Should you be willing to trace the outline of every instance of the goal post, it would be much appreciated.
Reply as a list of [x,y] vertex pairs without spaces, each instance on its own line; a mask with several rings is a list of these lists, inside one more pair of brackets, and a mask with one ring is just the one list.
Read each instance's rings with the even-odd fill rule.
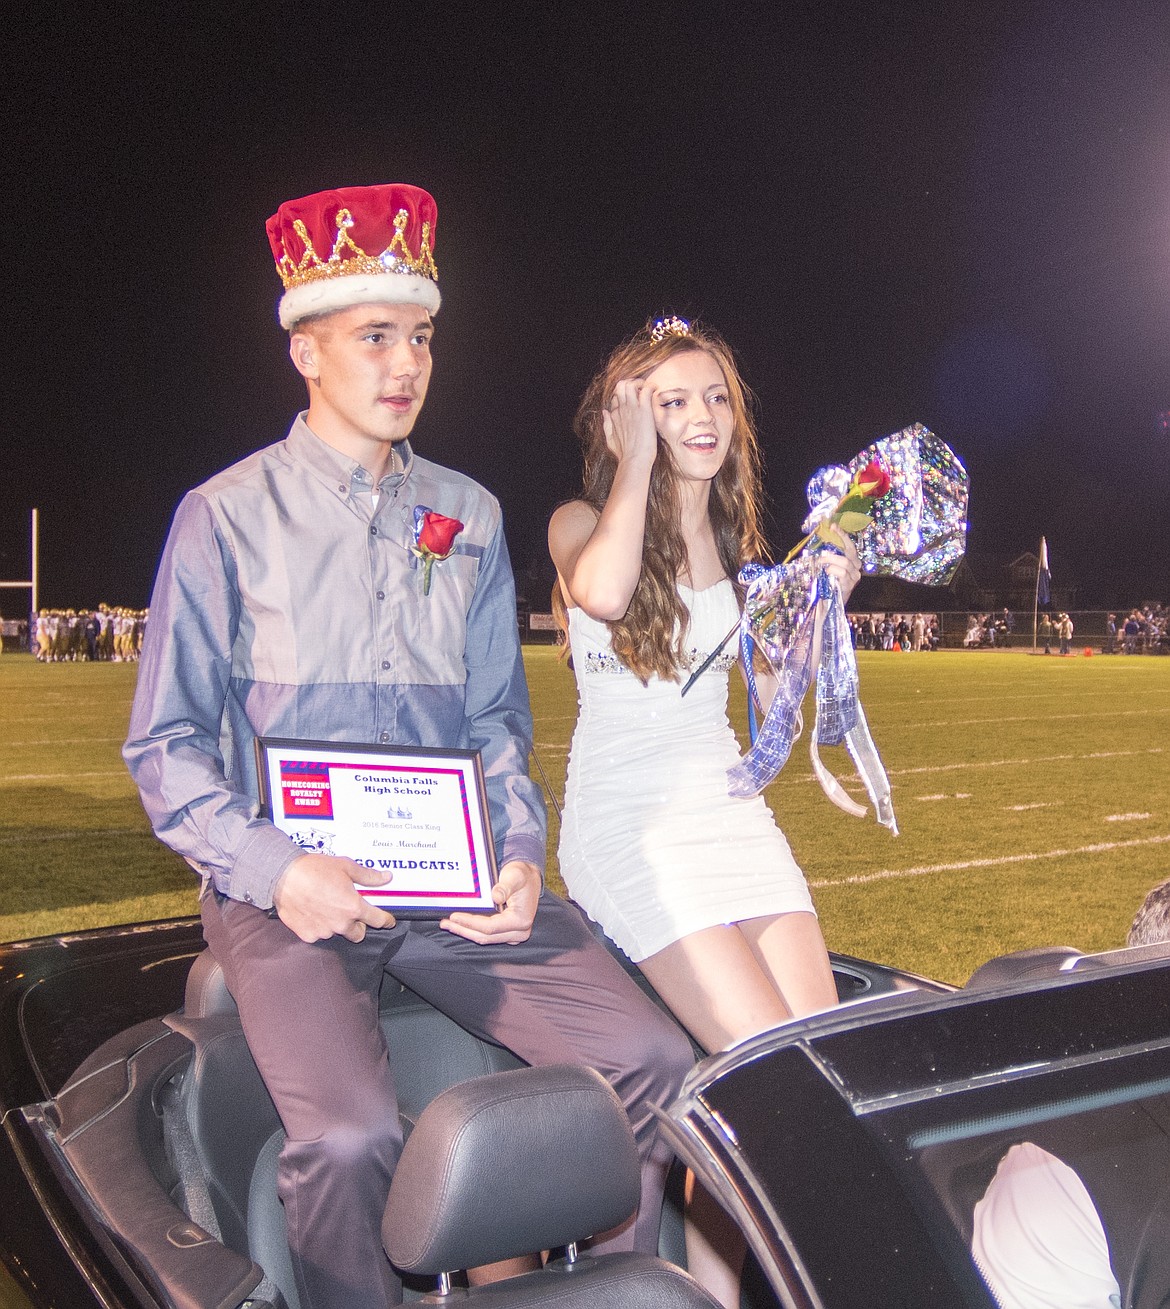
[[35,508],[31,509],[30,536],[31,575],[29,579],[0,580],[0,589],[8,590],[15,589],[24,589],[30,591],[29,616],[36,615],[39,605],[39,511]]

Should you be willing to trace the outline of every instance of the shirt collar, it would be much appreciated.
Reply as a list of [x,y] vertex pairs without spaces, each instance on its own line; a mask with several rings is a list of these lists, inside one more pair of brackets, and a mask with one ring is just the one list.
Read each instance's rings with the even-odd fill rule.
[[[331,489],[347,493],[356,473],[363,470],[360,463],[326,443],[309,428],[306,421],[306,411],[302,411],[293,422],[286,441],[286,446],[293,458],[307,467],[318,479]],[[403,465],[402,471],[385,474],[378,484],[378,490],[391,489],[405,482],[409,478],[415,459],[408,439],[396,444],[396,451]],[[369,475],[365,474],[365,486],[369,487]]]

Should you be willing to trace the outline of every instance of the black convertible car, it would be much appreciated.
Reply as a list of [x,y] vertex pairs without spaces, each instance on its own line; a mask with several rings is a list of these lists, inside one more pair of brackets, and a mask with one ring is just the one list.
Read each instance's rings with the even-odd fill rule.
[[[1083,1180],[1101,1218],[1120,1303],[1137,1309],[1170,1303],[1164,1219],[1170,1183],[1170,951],[1149,947],[1093,957],[1056,949],[991,961],[960,991],[856,960],[834,958],[842,1008],[765,1034],[698,1064],[666,1124],[677,1150],[742,1226],[751,1252],[744,1301],[793,1309],[869,1309],[997,1305],[970,1253],[976,1206],[1008,1152],[1024,1143],[1048,1151]],[[193,920],[178,920],[0,946],[0,1257],[0,1307],[177,1306],[204,1309],[298,1307],[274,1177],[282,1129],[248,1054],[231,999]],[[638,1190],[631,1135],[609,1087],[585,1069],[519,1069],[509,1054],[475,1039],[393,982],[381,999],[409,1139],[391,1191],[384,1231],[413,1298],[502,1309],[539,1305],[664,1306],[711,1303],[684,1273],[679,1211],[668,1204],[659,1259],[578,1254],[577,1243],[630,1213]],[[543,1270],[470,1291],[461,1287],[458,1270],[535,1249],[557,1251]],[[1041,1205],[1030,1216],[1053,1225],[1062,1215]]]

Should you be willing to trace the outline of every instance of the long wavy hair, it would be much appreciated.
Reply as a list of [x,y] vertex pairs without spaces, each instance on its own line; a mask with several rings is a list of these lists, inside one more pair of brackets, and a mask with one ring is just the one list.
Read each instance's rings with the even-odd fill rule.
[[[719,366],[727,386],[733,421],[729,452],[711,484],[709,514],[721,563],[734,582],[743,563],[767,558],[761,530],[761,462],[752,411],[754,400],[741,377],[729,347],[716,333],[693,323],[687,335],[667,334],[656,340],[650,322],[610,355],[585,391],[573,423],[584,450],[583,490],[579,498],[601,513],[611,490],[618,462],[606,443],[601,414],[622,378],[643,378],[671,357],[693,351],[708,353]],[[641,573],[627,611],[620,619],[607,622],[614,652],[644,683],[652,676],[675,681],[685,662],[684,649],[690,615],[678,591],[678,577],[688,569],[688,558],[681,530],[680,479],[671,451],[660,438],[649,487]],[[566,602],[558,580],[553,593],[553,608],[562,629],[567,632]]]

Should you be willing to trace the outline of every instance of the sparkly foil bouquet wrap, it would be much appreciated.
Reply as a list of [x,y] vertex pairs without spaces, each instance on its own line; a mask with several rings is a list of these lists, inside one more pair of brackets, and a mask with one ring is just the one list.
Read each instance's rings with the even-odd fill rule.
[[[822,468],[808,483],[810,513],[803,526],[808,534],[784,563],[773,568],[749,563],[739,574],[746,593],[739,631],[752,704],[753,745],[728,774],[731,795],[754,796],[773,780],[786,763],[801,724],[800,704],[816,675],[816,721],[809,740],[814,772],[829,798],[850,813],[863,817],[867,809],[853,800],[819,760],[818,744],[845,744],[882,825],[897,833],[888,780],[869,731],[859,698],[857,664],[839,587],[820,567],[817,557],[838,531],[855,532],[863,573],[888,575],[931,585],[945,585],[953,575],[965,550],[968,491],[967,473],[948,445],[919,423],[872,444],[844,467]],[[757,695],[752,659],[753,646],[760,648],[777,680],[777,690],[758,733],[754,730]],[[874,471],[887,473],[890,484],[883,495]]]
[[836,467],[821,469],[808,491],[813,510],[803,524],[808,533],[789,553],[783,563],[789,564],[816,539],[830,545],[843,545],[840,533],[858,534],[871,525],[875,502],[887,495],[892,485],[890,475],[877,460],[872,460],[849,476],[847,470]]

